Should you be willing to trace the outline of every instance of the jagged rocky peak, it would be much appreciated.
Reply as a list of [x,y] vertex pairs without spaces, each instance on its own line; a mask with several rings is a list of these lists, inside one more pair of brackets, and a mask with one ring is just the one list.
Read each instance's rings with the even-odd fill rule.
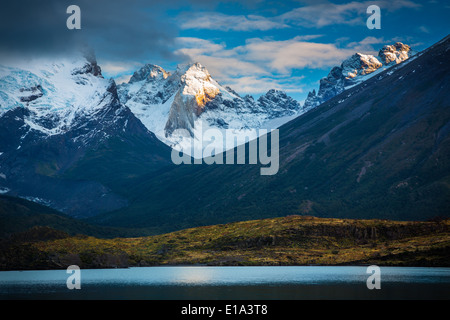
[[284,91],[274,89],[270,89],[266,94],[261,96],[258,100],[258,102],[262,107],[271,108],[275,108],[282,105],[284,109],[296,110],[297,112],[301,105],[295,100],[291,97],[287,95]]
[[206,77],[211,78],[211,76],[209,72],[206,68],[205,66],[198,62],[190,62],[192,63],[188,63],[178,64],[175,73],[182,75],[184,75],[188,73],[192,75],[196,75],[200,77],[200,78],[204,78]]
[[179,73],[182,73],[181,79],[184,84],[194,84],[191,81],[195,80],[203,83],[212,81],[212,78],[208,70],[204,66],[197,62],[195,63],[185,65],[181,65],[177,67],[177,70],[179,70]]
[[87,48],[81,51],[82,56],[85,60],[85,64],[81,67],[75,68],[72,71],[72,75],[85,74],[91,74],[97,77],[103,78],[102,72],[101,71],[101,67],[98,65],[95,53],[93,49]]
[[261,96],[257,101],[256,106],[252,108],[266,115],[266,119],[274,119],[285,116],[289,116],[293,115],[297,113],[301,110],[301,106],[296,100],[289,96],[283,91],[274,89],[270,89],[266,94]]
[[314,88],[313,91],[309,92],[307,98],[312,98],[316,96],[316,91]]
[[195,112],[199,116],[204,107],[207,103],[215,98],[221,91],[219,88],[220,86],[217,82],[213,80],[210,74],[206,68],[197,62],[186,66],[182,69],[186,70],[181,77],[182,89],[181,91],[182,95],[189,99],[190,98],[194,98],[197,105]]
[[382,66],[382,63],[375,57],[371,55],[365,55],[360,53],[356,53],[350,58],[345,60],[340,67],[342,71],[342,75],[348,79],[356,77],[358,75],[365,75],[373,72]]
[[179,65],[175,73],[181,75],[180,79],[181,87],[175,96],[170,110],[168,119],[165,126],[165,133],[166,137],[173,133],[174,130],[181,129],[186,129],[192,134],[195,119],[200,116],[203,112],[207,103],[211,101],[221,92],[219,84],[213,80],[210,74],[206,68],[197,62],[185,65]]
[[38,85],[29,87],[23,87],[19,89],[19,92],[25,94],[19,97],[21,102],[30,102],[39,98],[42,97],[44,92],[42,87],[39,83]]
[[225,86],[225,89],[229,92],[237,97],[241,97],[240,96],[235,90],[228,86]]
[[281,98],[287,98],[287,94],[283,91],[274,89],[270,89],[265,95],[260,97],[260,101],[262,99],[268,99],[272,101],[277,101]]
[[309,109],[313,108],[341,93],[348,88],[361,82],[371,77],[378,71],[384,70],[392,65],[400,63],[406,60],[416,53],[411,50],[410,46],[398,42],[392,45],[385,45],[379,52],[377,57],[360,53],[356,53],[349,58],[343,61],[341,65],[333,68],[330,72],[327,77],[321,79],[319,89],[316,95],[315,91],[309,93],[305,101],[304,108]]
[[398,42],[393,45],[386,45],[380,50],[378,55],[380,59],[384,64],[388,64],[392,62],[394,62],[397,64],[409,58],[413,53],[413,52],[409,46],[400,42]]
[[163,68],[157,65],[151,64],[145,64],[142,68],[136,71],[131,78],[130,77],[129,83],[133,83],[145,80],[148,81],[153,81],[167,78],[170,76],[170,72],[166,72]]

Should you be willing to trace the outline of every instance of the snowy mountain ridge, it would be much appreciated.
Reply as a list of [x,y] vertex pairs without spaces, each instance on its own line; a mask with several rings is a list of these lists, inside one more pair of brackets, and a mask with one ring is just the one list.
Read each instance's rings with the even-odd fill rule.
[[336,66],[332,68],[327,77],[321,79],[318,92],[316,90],[310,91],[304,104],[304,109],[309,110],[334,97],[344,91],[370,78],[387,69],[408,59],[416,54],[409,46],[400,42],[390,45],[385,45],[379,52],[377,57],[360,53],[356,53],[348,59],[344,60],[340,66]]
[[[284,123],[281,119],[288,119],[292,116],[299,115],[302,111],[300,104],[280,90],[270,90],[256,101],[250,96],[241,97],[233,89],[223,86],[214,80],[206,68],[199,63],[192,63],[178,66],[173,73],[168,72],[158,66],[147,64],[133,74],[129,82],[118,86],[118,93],[122,103],[126,105],[143,123],[150,131],[155,133],[160,140],[174,148],[185,151],[191,155],[197,152],[189,152],[185,147],[201,140],[203,132],[211,128],[222,130],[233,129],[241,133],[243,140],[237,143],[244,143],[246,137],[256,138],[255,129],[272,126],[271,130]],[[274,128],[270,123],[277,124]]]
[[[82,57],[76,57],[69,59],[63,59],[53,62],[46,60],[37,60],[31,61],[25,66],[0,66],[0,118],[7,112],[16,108],[21,108],[26,111],[23,118],[16,121],[23,121],[26,134],[32,130],[36,133],[45,136],[63,134],[71,130],[80,129],[86,126],[89,119],[105,118],[105,112],[113,111],[116,117],[123,116],[125,109],[118,100],[115,83],[113,79],[108,80],[103,78],[100,68],[94,60],[90,61]],[[86,135],[90,136],[94,133],[86,131]]]

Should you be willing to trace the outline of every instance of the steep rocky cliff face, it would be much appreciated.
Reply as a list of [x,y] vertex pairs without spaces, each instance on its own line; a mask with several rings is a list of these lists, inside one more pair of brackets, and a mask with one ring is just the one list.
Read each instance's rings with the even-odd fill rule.
[[228,99],[230,99],[231,94],[214,81],[206,68],[198,63],[189,66],[180,79],[180,87],[174,98],[165,127],[165,133],[166,137],[170,136],[175,130],[181,129],[185,129],[193,136],[194,125],[194,121],[201,116],[208,102],[212,101],[221,91],[226,93]]

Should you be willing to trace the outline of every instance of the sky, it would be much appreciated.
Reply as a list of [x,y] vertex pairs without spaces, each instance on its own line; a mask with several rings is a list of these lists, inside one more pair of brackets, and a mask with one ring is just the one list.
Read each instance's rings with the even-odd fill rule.
[[[392,44],[398,41],[408,44],[416,51],[421,51],[446,36],[450,29],[450,2],[442,0],[420,1],[415,0],[343,1],[322,1],[302,0],[265,1],[167,0],[163,1],[123,0],[110,1],[106,0],[49,0],[45,1],[17,0],[2,4],[0,15],[0,60],[21,56],[68,54],[86,45],[94,49],[104,76],[113,78],[119,83],[127,81],[134,72],[146,63],[158,64],[168,71],[173,71],[179,63],[199,62],[205,66],[216,81],[229,86],[242,95],[249,94],[257,97],[271,89],[283,90],[301,103],[312,89],[318,89],[319,82],[331,69],[356,52],[376,55],[383,45]],[[69,30],[65,25],[70,15],[65,10],[72,4],[79,5],[81,12],[81,30]],[[368,29],[366,22],[370,15],[366,12],[369,5],[378,5],[381,11],[381,29]]]

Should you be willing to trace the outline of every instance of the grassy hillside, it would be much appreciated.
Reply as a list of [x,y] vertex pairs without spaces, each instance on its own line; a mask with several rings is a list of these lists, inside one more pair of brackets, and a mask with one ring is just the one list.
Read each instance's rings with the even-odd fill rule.
[[[363,264],[425,266],[450,266],[450,220],[436,222],[406,222],[379,220],[364,220],[330,219],[295,216],[288,217],[240,222],[228,224],[193,228],[156,236],[133,238],[100,239],[86,236],[71,236],[45,230],[34,229],[30,231],[33,236],[22,233],[14,243],[4,244],[0,258],[0,269],[40,269],[65,268],[69,265],[76,264],[83,268],[94,268],[184,264],[229,265],[307,265],[311,264],[328,265]],[[38,240],[38,234],[46,235],[45,240]]]

